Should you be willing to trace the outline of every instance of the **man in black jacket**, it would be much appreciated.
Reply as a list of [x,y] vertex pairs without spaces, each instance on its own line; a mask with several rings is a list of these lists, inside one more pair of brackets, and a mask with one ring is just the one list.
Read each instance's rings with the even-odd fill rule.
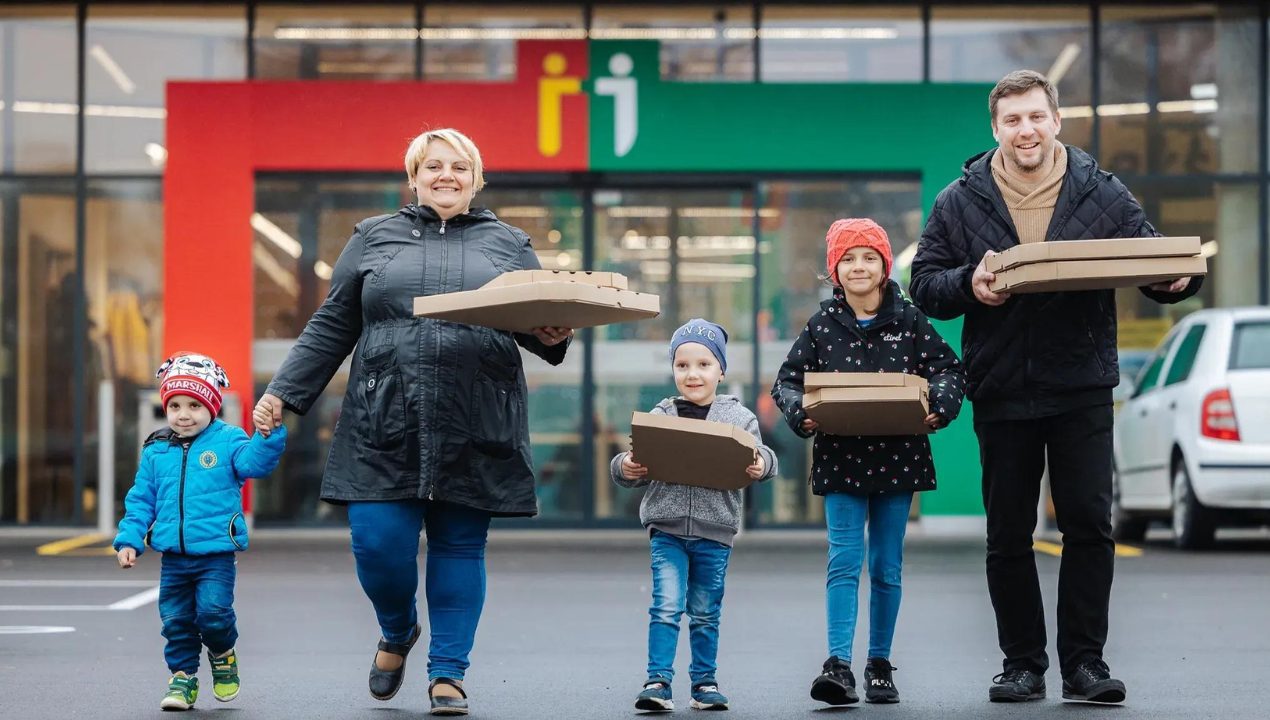
[[[989,97],[992,126],[999,148],[969,159],[961,177],[941,192],[928,219],[912,267],[911,293],[917,305],[932,319],[964,317],[963,354],[983,467],[982,489],[987,519],[987,577],[1005,663],[988,694],[992,701],[1022,701],[1044,698],[1047,664],[1045,619],[1032,545],[1041,479],[1048,459],[1052,496],[1064,546],[1059,582],[1058,643],[1064,699],[1119,703],[1125,696],[1124,683],[1112,678],[1102,656],[1106,639],[1114,553],[1110,516],[1112,488],[1112,389],[1119,383],[1115,296],[1114,290],[1011,295],[994,293],[984,259],[1019,243],[1158,236],[1131,193],[1084,152],[1056,141],[1061,125],[1056,91],[1042,74],[1021,70],[1002,78]],[[1142,288],[1144,295],[1160,303],[1176,303],[1197,293],[1203,278],[1183,278]]]

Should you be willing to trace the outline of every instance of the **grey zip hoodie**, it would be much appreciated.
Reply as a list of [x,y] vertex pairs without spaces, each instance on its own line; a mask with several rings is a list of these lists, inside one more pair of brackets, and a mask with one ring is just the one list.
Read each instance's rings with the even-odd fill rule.
[[[630,488],[649,486],[640,505],[640,522],[650,530],[656,529],[676,536],[708,539],[730,546],[739,527],[742,499],[741,491],[729,491],[660,482],[649,478],[634,480],[622,476],[621,463],[629,453],[620,453],[611,461],[611,478],[619,486]],[[717,395],[705,420],[733,424],[751,433],[758,441],[758,451],[765,462],[766,470],[761,480],[769,479],[777,474],[777,459],[772,450],[763,444],[756,416],[733,395]],[[673,398],[667,398],[658,404],[650,413],[672,416],[679,416]]]

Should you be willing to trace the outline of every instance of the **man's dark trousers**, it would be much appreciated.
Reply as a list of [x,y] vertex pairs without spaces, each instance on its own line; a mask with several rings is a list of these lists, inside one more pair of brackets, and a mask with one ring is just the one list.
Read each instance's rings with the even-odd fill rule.
[[1045,617],[1032,543],[1042,478],[1048,455],[1051,492],[1063,545],[1058,594],[1058,651],[1064,677],[1087,659],[1100,659],[1106,641],[1115,547],[1111,534],[1113,408],[1110,404],[1082,408],[1045,418],[976,423],[983,469],[982,491],[987,518],[987,578],[1006,670],[1027,669],[1043,674],[1048,668]]

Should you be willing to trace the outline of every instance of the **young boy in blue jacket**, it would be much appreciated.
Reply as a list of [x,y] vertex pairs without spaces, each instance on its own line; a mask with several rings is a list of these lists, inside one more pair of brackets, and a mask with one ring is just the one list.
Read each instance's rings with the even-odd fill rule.
[[248,477],[262,478],[274,471],[285,445],[286,427],[279,427],[266,438],[258,434],[250,440],[245,432],[216,418],[222,402],[222,390],[230,385],[222,368],[210,357],[184,352],[170,358],[159,368],[160,390],[169,425],[147,437],[134,485],[125,499],[126,512],[113,545],[120,568],[132,568],[147,545],[162,553],[159,605],[166,645],[165,658],[173,675],[160,707],[166,710],[189,710],[197,700],[199,655],[203,646],[208,648],[216,700],[229,702],[239,693],[238,663],[234,648],[237,636],[233,599],[236,573],[235,553],[248,547],[247,530],[242,511],[241,487]]

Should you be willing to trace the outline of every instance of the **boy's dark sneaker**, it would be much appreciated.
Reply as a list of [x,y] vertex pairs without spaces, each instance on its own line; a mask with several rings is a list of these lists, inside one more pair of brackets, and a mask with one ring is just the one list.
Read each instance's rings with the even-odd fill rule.
[[717,685],[713,682],[704,682],[692,688],[692,699],[690,705],[695,710],[722,711],[728,709],[729,701],[727,697],[720,692]]
[[1111,678],[1107,664],[1100,659],[1084,661],[1071,673],[1063,679],[1062,695],[1064,699],[1097,703],[1120,703],[1126,699],[1126,686],[1119,680]]
[[656,712],[668,712],[674,709],[671,687],[669,681],[661,679],[650,679],[645,685],[643,691],[637,696],[635,707],[638,710]]
[[991,702],[1022,702],[1046,698],[1046,687],[1043,675],[1024,669],[1013,669],[1005,672],[993,678],[993,685],[989,690],[989,697]]
[[869,658],[864,671],[866,690],[865,697],[867,703],[896,703],[900,702],[899,694],[894,682],[892,674],[895,669],[886,658]]
[[187,675],[183,672],[177,672],[170,679],[167,692],[161,702],[161,710],[191,710],[198,698],[198,679]]
[[810,693],[814,700],[837,706],[857,703],[859,699],[855,685],[855,680],[849,665],[836,656],[831,656],[823,665],[822,673],[813,682]]

